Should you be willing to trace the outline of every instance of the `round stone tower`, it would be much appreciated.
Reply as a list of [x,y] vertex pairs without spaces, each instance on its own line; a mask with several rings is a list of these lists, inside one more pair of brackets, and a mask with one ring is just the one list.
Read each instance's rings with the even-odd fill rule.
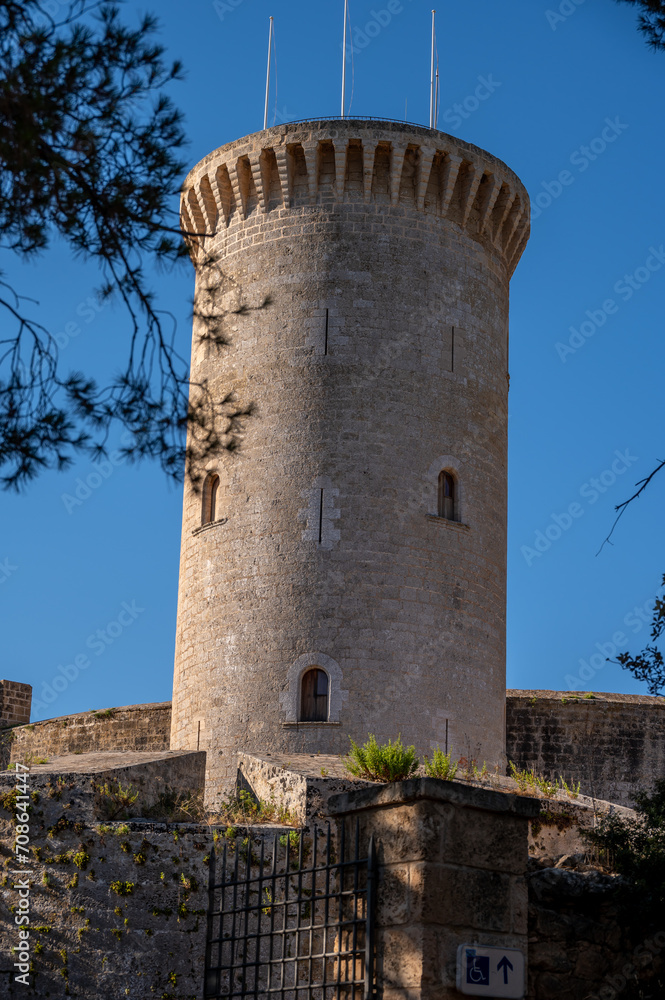
[[257,133],[212,152],[187,176],[182,201],[183,228],[190,234],[215,233],[189,240],[197,272],[197,311],[210,311],[211,275],[217,274],[217,303],[225,308],[226,348],[210,343],[203,319],[195,318],[191,379],[205,383],[219,401],[232,391],[235,406],[253,406],[238,449],[205,463],[203,492],[185,484],[171,748],[207,750],[210,799],[236,780],[236,752],[341,753],[373,732],[380,742],[399,735],[425,754],[436,746],[495,765],[504,761],[508,320],[509,280],[529,237],[529,201],[522,183],[502,162],[482,150],[439,132],[400,123],[348,120],[290,124]]

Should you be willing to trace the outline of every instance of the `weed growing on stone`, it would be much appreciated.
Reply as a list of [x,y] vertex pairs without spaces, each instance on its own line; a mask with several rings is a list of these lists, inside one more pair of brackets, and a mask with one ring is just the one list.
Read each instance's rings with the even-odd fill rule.
[[296,830],[292,830],[289,834],[281,836],[279,840],[280,845],[284,847],[288,846],[294,851],[298,850],[300,843],[300,832]]
[[387,744],[379,745],[374,735],[369,733],[368,741],[360,747],[350,738],[351,748],[348,755],[343,762],[347,771],[354,776],[382,782],[404,781],[416,773],[420,765],[414,746],[404,747],[400,734],[395,742],[389,740]]
[[206,814],[202,789],[184,792],[176,790],[169,786],[160,793],[155,803],[142,811],[144,817],[169,822],[200,822],[205,818]]
[[85,870],[90,860],[90,856],[81,845],[81,848],[78,852],[74,854],[72,859],[75,865],[81,870]]
[[[56,778],[55,783],[50,778],[47,782],[48,796],[57,800],[61,799],[63,791],[65,791],[67,787],[66,781],[60,776]],[[73,784],[68,787],[73,787]]]
[[95,804],[96,808],[103,818],[111,820],[122,818],[127,818],[127,814],[138,798],[139,792],[130,785],[124,788],[119,780],[107,782],[94,786],[95,794]]
[[434,751],[431,760],[425,757],[423,766],[427,776],[444,780],[453,780],[457,772],[459,766],[459,762],[452,762],[452,749],[446,754],[438,746]]
[[571,782],[570,787],[562,775],[557,779],[548,779],[535,773],[533,769],[526,770],[519,770],[511,760],[509,763],[510,775],[516,782],[522,794],[531,795],[539,797],[553,798],[562,790],[569,798],[576,799],[579,795],[581,782]]
[[137,884],[127,881],[118,880],[110,883],[109,888],[119,896],[127,896],[132,894]]
[[[240,789],[228,795],[222,802],[219,816],[215,818],[216,822],[249,826],[269,822],[277,822],[284,825],[297,826],[297,818],[284,806],[276,803],[272,796],[268,801],[255,798],[247,789]],[[235,838],[235,829],[232,824],[224,835],[230,839]]]

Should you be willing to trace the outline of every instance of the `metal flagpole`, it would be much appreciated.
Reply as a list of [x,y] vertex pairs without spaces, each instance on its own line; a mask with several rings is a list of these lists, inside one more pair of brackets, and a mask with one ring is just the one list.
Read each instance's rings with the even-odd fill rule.
[[270,16],[269,38],[268,51],[266,86],[264,118],[264,129],[268,128],[268,116],[269,103],[270,81],[272,48],[273,34],[273,25],[274,17]]
[[346,57],[347,35],[348,5],[348,0],[345,0],[344,9],[344,26],[343,49],[342,85],[341,108],[341,117],[345,119],[345,100],[346,78]]
[[433,8],[432,13],[432,28],[431,51],[431,67],[430,90],[430,128],[434,130],[435,124],[435,16],[436,12]]

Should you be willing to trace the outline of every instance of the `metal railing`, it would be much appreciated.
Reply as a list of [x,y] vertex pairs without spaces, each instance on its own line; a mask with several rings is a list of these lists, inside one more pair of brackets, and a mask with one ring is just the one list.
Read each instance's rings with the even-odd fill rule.
[[372,840],[365,856],[360,857],[358,825],[351,846],[347,842],[343,828],[336,844],[329,826],[324,831],[315,827],[310,836],[303,830],[261,841],[259,854],[255,852],[250,838],[225,841],[220,856],[213,850],[210,860],[209,901],[204,996],[210,1000],[231,1000],[248,997],[278,997],[282,1000],[370,1000],[373,994],[373,920],[375,860]]
[[432,129],[427,124],[414,122],[401,119],[394,119],[381,116],[346,114],[345,116],[337,115],[324,115],[297,120],[281,121],[272,125],[268,125],[268,129],[276,128],[283,125],[306,124],[313,124],[317,122],[337,121],[354,122],[362,122],[366,121],[383,122],[413,127],[429,131],[441,131],[436,128]]

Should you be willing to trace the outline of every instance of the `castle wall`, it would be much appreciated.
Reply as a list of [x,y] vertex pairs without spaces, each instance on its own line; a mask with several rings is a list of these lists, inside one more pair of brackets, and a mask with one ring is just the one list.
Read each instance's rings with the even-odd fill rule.
[[[223,454],[200,470],[220,475],[215,523],[201,527],[201,493],[185,486],[171,746],[207,749],[211,796],[236,778],[236,750],[339,753],[371,731],[382,741],[403,732],[423,752],[438,744],[500,764],[504,749],[507,341],[509,278],[528,236],[528,197],[516,177],[491,155],[427,128],[353,121],[283,126],[242,140],[210,154],[189,176],[183,199],[183,226],[189,233],[216,230],[216,236],[191,242],[198,266],[197,312],[210,311],[215,280],[228,314],[221,330],[232,346],[218,349],[201,339],[207,328],[195,319],[192,382],[206,381],[217,401],[233,391],[235,407],[255,404],[237,451]],[[331,684],[329,719],[320,723],[298,723],[300,677],[310,665],[326,670]],[[437,483],[441,470],[450,469],[458,481],[458,521],[437,517]],[[203,266],[215,254],[220,270]]]
[[626,805],[633,805],[633,792],[639,788],[650,789],[655,778],[665,776],[665,698],[595,692],[592,699],[573,692],[508,690],[507,695],[506,735],[507,739],[507,757],[520,768],[533,768],[536,772],[551,777],[562,775],[569,780],[580,781],[582,790],[588,795]]
[[[16,916],[27,897],[30,919],[29,992],[57,1000],[73,995],[88,999],[129,995],[136,1000],[157,996],[200,996],[203,985],[209,864],[216,842],[219,880],[220,835],[225,835],[232,870],[239,850],[251,843],[256,860],[265,846],[268,858],[274,837],[288,832],[278,827],[225,830],[205,823],[174,823],[154,809],[166,784],[183,792],[202,788],[203,755],[148,754],[71,756],[67,767],[35,765],[27,777],[30,865],[17,875],[13,858],[17,843],[16,823],[24,823],[16,796],[17,774],[0,774],[0,851],[7,870],[0,913],[0,949],[9,957],[20,942]],[[603,997],[621,980],[644,975],[646,987],[663,968],[665,933],[650,934],[623,920],[616,895],[617,880],[594,871],[575,872],[551,867],[554,858],[527,861],[527,825],[544,824],[543,807],[551,810],[555,804],[455,782],[420,779],[389,785],[358,783],[341,791],[341,781],[331,774],[325,794],[327,812],[354,832],[355,816],[360,819],[361,849],[373,834],[376,848],[376,977],[378,994],[387,998],[410,996],[443,1000],[455,998],[455,954],[460,942],[522,948],[528,960],[529,1000],[586,1000],[591,994]],[[249,774],[292,796],[299,788],[303,806],[323,780],[312,756],[296,763],[299,772],[289,774],[286,763],[245,759]],[[116,806],[108,787],[117,783],[140,792],[126,816],[150,816],[150,820],[109,819],[108,809]],[[19,998],[25,991],[9,961],[0,971],[0,995]],[[580,817],[577,803],[561,802],[561,816]]]
[[171,716],[171,702],[131,706],[74,714],[14,728],[9,745],[9,758],[12,762],[38,758],[50,758],[57,755],[112,751],[151,751],[168,750]]
[[32,687],[28,684],[6,680],[0,680],[0,728],[4,725],[13,725],[25,723],[29,723],[30,717],[32,694]]
[[[582,693],[514,690],[507,693],[506,737],[507,757],[521,769],[533,768],[537,773],[553,777],[563,774],[569,781],[580,781],[583,793],[624,805],[633,805],[633,789],[652,786],[654,778],[665,774],[665,699],[642,696],[602,693],[589,700]],[[169,749],[171,704],[167,702],[82,713],[15,727],[6,733],[0,746],[0,764],[55,756],[110,751],[160,751]],[[329,758],[311,757],[312,773],[322,778],[333,772]],[[405,723],[402,734],[406,742],[412,742],[413,727]],[[291,758],[279,758],[279,769]],[[266,751],[261,747],[256,752],[260,758]]]

